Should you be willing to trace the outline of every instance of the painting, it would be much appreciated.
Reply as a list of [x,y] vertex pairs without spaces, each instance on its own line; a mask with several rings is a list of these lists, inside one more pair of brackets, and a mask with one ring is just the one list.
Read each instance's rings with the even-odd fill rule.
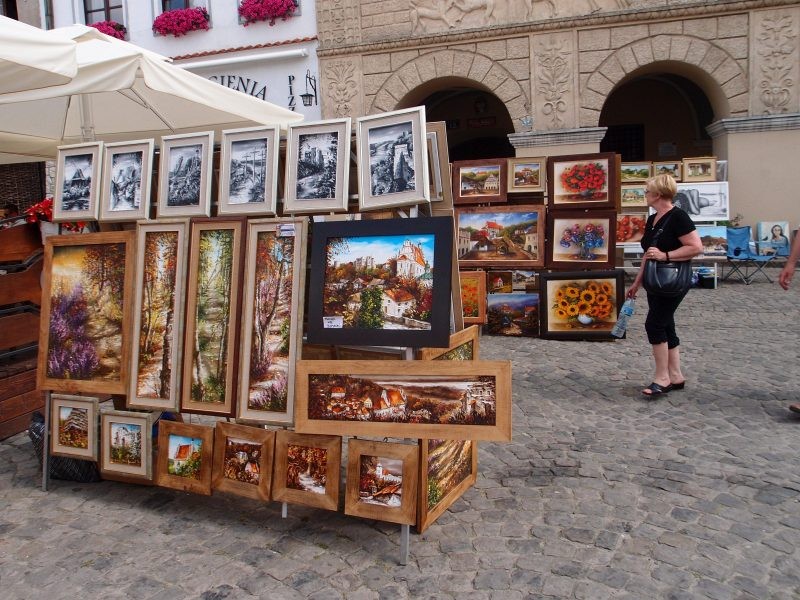
[[310,294],[307,337],[310,343],[398,346],[446,346],[449,338],[452,270],[453,224],[449,216],[411,219],[386,219],[370,221],[326,222],[314,224],[310,287],[318,292]]
[[549,268],[557,269],[572,268],[613,268],[615,259],[616,221],[616,213],[612,210],[597,210],[593,211],[559,211],[549,216],[548,239],[549,239],[547,263]]
[[101,446],[100,472],[104,479],[120,480],[144,483],[152,483],[152,436],[153,414],[149,413],[113,410],[102,412],[100,416]]
[[465,324],[481,324],[485,323],[486,317],[486,275],[485,271],[462,271],[460,274],[461,295],[463,318]]
[[507,189],[509,193],[530,192],[544,192],[546,188],[546,157],[538,157],[534,158],[524,157],[518,158],[509,158],[507,162],[507,169],[508,185]]
[[275,432],[261,428],[226,422],[218,420],[214,429],[214,446],[211,488],[215,491],[224,492],[268,502],[271,494]]
[[683,183],[712,182],[716,180],[716,157],[698,157],[694,158],[683,158]]
[[511,293],[513,288],[513,276],[512,271],[490,271],[486,273],[487,283],[487,290],[489,294]]
[[283,213],[294,214],[320,212],[342,212],[347,210],[348,202],[351,127],[351,118],[347,118],[303,123],[288,127],[286,147],[286,179],[283,206]]
[[428,164],[425,115],[425,106],[411,108],[357,118],[359,197],[359,210],[364,211],[429,202]]
[[480,329],[477,325],[473,325],[451,335],[449,348],[422,348],[417,351],[417,356],[419,360],[477,360],[479,356],[479,339]]
[[252,220],[248,224],[242,328],[240,381],[237,413],[239,419],[261,423],[292,424],[293,419],[294,387],[294,366],[299,357],[302,335],[305,268],[305,255],[307,232],[305,218],[290,219]]
[[188,220],[137,224],[136,261],[131,370],[127,401],[127,407],[148,410],[177,410],[180,387],[180,370],[182,351],[182,342],[179,332],[183,324],[188,226]]
[[640,242],[643,236],[648,214],[644,212],[639,212],[617,213],[616,218],[616,244],[628,247],[640,247]]
[[96,461],[98,457],[97,423],[99,398],[58,394],[52,394],[50,409],[50,424],[51,428],[50,443],[50,455]]
[[420,439],[420,471],[419,504],[416,526],[418,533],[422,533],[477,481],[478,455],[477,442],[468,440]]
[[222,131],[218,203],[218,215],[240,214],[265,216],[276,214],[278,177],[278,163],[280,136],[280,128],[276,126],[258,127],[226,130]]
[[158,449],[156,475],[156,485],[202,495],[211,495],[211,489],[214,436],[214,428],[210,426],[162,420],[158,420]]
[[457,244],[459,265],[463,267],[510,268],[532,268],[544,266],[544,238],[545,232],[544,207],[531,205],[514,205],[516,206],[460,208],[456,208]]
[[430,196],[431,202],[437,202],[437,208],[443,210],[452,209],[453,203],[450,162],[446,128],[446,123],[442,121],[426,122],[426,129],[429,142],[428,163],[432,183],[428,184],[435,193]]
[[454,204],[458,205],[469,204],[496,203],[503,203],[507,201],[507,159],[503,158],[477,160],[455,161],[452,167],[452,180]]
[[104,151],[101,200],[100,205],[100,221],[130,221],[149,218],[150,200],[150,186],[152,177],[154,141],[149,139],[126,142],[110,143],[105,144]]
[[510,401],[510,362],[506,361],[336,361],[299,361],[297,368],[297,401],[296,430],[303,433],[324,433],[340,435],[418,438],[477,439],[507,441],[511,440]]
[[764,255],[774,254],[781,256],[788,256],[790,251],[790,243],[788,237],[790,230],[788,221],[761,221],[757,223],[756,232],[756,247],[759,254]]
[[679,160],[677,161],[673,161],[653,162],[653,176],[665,174],[671,175],[677,182],[682,181],[683,163]]
[[612,339],[610,333],[616,322],[619,310],[624,298],[624,275],[622,270],[610,271],[560,273],[544,273],[540,275],[541,283],[541,318],[540,333],[542,338],[553,339]]
[[728,248],[727,237],[727,226],[698,225],[697,230],[703,246],[703,252],[701,257],[726,257]]
[[133,285],[134,231],[122,231],[64,236],[49,236],[45,245],[37,379],[38,389],[74,393],[78,392],[120,394],[126,394],[129,367],[131,298]]
[[69,221],[97,221],[102,170],[103,142],[89,143],[59,146],[56,167],[55,189],[52,218],[54,222]]
[[653,167],[652,162],[644,161],[642,162],[622,162],[620,169],[620,181],[622,184],[633,183],[642,183],[652,176],[652,171]]
[[700,222],[728,220],[730,215],[728,182],[690,183],[678,183],[678,191],[673,199],[673,203],[687,212],[693,221]]
[[644,185],[623,185],[621,188],[621,209],[647,207],[647,203],[645,197],[646,189]]
[[539,286],[538,273],[534,271],[524,270],[514,270],[512,274],[512,291],[519,291],[523,292],[528,291],[538,291]]
[[161,137],[159,174],[158,217],[175,217],[210,216],[211,184],[212,179],[211,164],[213,153],[214,132],[207,132],[166,136]]
[[605,153],[548,157],[547,165],[548,169],[547,180],[549,209],[573,209],[616,208],[616,193],[619,188],[619,169],[616,153]]
[[338,510],[342,443],[342,437],[331,435],[311,435],[279,430],[276,439],[274,480],[272,499],[278,501],[315,507],[334,511]]
[[487,298],[487,321],[485,329],[486,333],[493,335],[539,337],[539,304],[540,296],[538,292],[515,292],[511,293],[490,294]]
[[235,408],[237,374],[239,313],[239,298],[242,287],[242,254],[244,230],[244,217],[228,217],[224,219],[208,219],[196,218],[191,220],[189,260],[181,394],[181,411],[222,416],[231,416]]

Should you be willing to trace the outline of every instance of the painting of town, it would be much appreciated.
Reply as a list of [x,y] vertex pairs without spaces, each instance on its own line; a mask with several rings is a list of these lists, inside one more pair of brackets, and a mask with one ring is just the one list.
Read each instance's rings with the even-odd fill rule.
[[167,471],[170,475],[199,480],[202,460],[202,451],[203,439],[171,434],[168,440],[168,456]]
[[608,271],[591,272],[541,274],[542,288],[541,337],[567,339],[610,338],[610,332],[617,320],[617,315],[623,299],[624,288],[622,272]]
[[452,179],[454,199],[454,204],[475,204],[485,202],[505,202],[507,193],[506,170],[506,159],[487,159],[483,160],[477,160],[457,161],[453,163],[453,170]]
[[52,426],[52,434],[50,438],[51,454],[84,459],[97,460],[97,419],[98,399],[90,397],[53,394],[51,400],[50,414]]
[[487,316],[486,333],[494,335],[517,336],[525,336],[536,337],[539,333],[539,293],[513,293],[490,294],[487,299]]
[[551,208],[590,208],[597,207],[614,208],[616,201],[615,191],[619,185],[619,169],[615,153],[600,153],[596,154],[548,157],[548,201]]
[[58,423],[58,443],[62,446],[70,448],[76,448],[87,449],[89,433],[88,409],[68,406],[61,406],[58,412],[59,416]]
[[463,266],[492,267],[516,267],[529,268],[544,265],[544,208],[540,206],[515,206],[511,207],[477,208],[461,208],[456,211],[458,231],[458,239],[457,243],[459,264]]
[[546,170],[546,158],[520,158],[508,160],[508,192],[541,192],[545,190],[544,185]]
[[360,460],[359,485],[359,502],[397,508],[401,506],[402,497],[403,469],[403,461],[398,459],[377,456],[361,455]]
[[489,294],[511,293],[513,288],[512,285],[512,271],[491,271],[487,273],[487,290]]
[[101,412],[101,459],[99,464],[101,473],[111,479],[127,478],[129,477],[150,480],[152,471],[151,440],[152,413],[121,411],[112,410]]
[[142,427],[138,424],[122,422],[111,422],[110,427],[109,449],[110,447],[109,460],[110,463],[124,466],[141,467],[142,463]]
[[460,440],[424,439],[419,441],[421,446],[421,484],[420,491],[421,497],[420,510],[417,520],[417,529],[420,534],[430,525],[475,482],[477,475],[477,443],[469,440]]
[[261,500],[269,500],[272,478],[272,470],[275,432],[256,427],[222,421],[215,423],[214,432],[212,478],[212,488],[216,491],[226,492]]
[[286,488],[318,494],[325,494],[328,469],[327,462],[328,452],[326,448],[320,448],[302,445],[288,444],[287,452]]

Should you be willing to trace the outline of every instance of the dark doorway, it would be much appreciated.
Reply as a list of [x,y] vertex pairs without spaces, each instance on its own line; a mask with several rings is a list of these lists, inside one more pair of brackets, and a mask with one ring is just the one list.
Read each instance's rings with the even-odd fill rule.
[[18,13],[16,0],[0,0],[0,8],[2,8],[2,12],[0,13],[9,18],[13,19],[18,20]]

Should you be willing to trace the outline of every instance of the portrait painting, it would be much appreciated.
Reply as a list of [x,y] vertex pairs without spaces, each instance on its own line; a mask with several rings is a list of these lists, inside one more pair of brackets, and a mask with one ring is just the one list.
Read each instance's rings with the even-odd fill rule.
[[59,394],[52,394],[50,408],[50,453],[55,456],[62,456],[86,460],[96,461],[98,456],[98,445],[97,426],[99,399],[92,397],[78,396]]
[[756,246],[759,254],[764,255],[772,254],[782,256],[788,256],[790,249],[790,229],[788,221],[759,221],[756,227]]
[[53,205],[53,221],[97,221],[100,198],[103,150],[103,142],[87,143],[63,146],[59,146],[56,167],[55,191]]
[[276,211],[278,176],[278,162],[280,135],[278,126],[223,130],[222,135],[218,203],[218,214],[274,215]]

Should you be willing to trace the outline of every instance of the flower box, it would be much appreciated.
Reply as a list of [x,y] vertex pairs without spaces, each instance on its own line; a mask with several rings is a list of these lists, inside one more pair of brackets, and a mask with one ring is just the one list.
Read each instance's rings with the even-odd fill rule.
[[126,27],[122,24],[112,20],[108,21],[103,21],[88,25],[95,28],[102,33],[121,40],[125,39],[127,32]]
[[261,21],[268,21],[269,25],[273,26],[277,19],[287,20],[299,11],[298,0],[242,0],[239,4],[238,13],[240,18],[240,22],[245,26]]
[[152,28],[155,33],[161,35],[171,35],[178,37],[196,30],[208,30],[210,27],[210,17],[208,11],[203,7],[192,7],[194,8],[177,9],[163,12],[154,20]]

